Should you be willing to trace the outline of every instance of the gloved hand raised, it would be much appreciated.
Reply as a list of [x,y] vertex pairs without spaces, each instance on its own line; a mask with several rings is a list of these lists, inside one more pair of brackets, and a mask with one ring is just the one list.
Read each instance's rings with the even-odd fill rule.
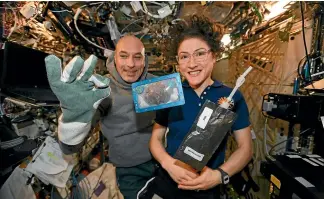
[[109,79],[93,73],[95,67],[97,62],[97,56],[92,55],[85,61],[79,56],[74,57],[66,66],[62,72],[62,63],[60,59],[54,55],[48,55],[45,59],[47,74],[50,86],[53,91],[61,103],[62,114],[59,119],[58,134],[62,151],[66,154],[75,153],[81,146],[91,127],[92,118],[97,108],[101,101],[110,95]]

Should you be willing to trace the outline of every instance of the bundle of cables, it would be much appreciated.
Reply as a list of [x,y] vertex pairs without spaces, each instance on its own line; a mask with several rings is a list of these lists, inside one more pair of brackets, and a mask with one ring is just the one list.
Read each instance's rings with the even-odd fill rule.
[[[180,14],[180,11],[183,5],[183,3],[179,1],[180,2],[162,2],[146,1],[148,2],[142,1],[142,6],[143,8],[141,9],[143,12],[151,17],[158,19],[161,19],[165,17],[163,14],[163,12],[165,12],[168,10],[172,16],[177,18]],[[161,7],[161,8],[158,12],[158,14],[153,14],[149,11],[146,3],[149,3],[157,5]]]
[[[102,2],[96,2],[94,3],[86,4],[82,6],[79,7],[76,12],[73,18],[74,18],[74,25],[77,31],[83,38],[85,40],[90,44],[102,50],[104,50],[105,54],[108,53],[109,53],[110,50],[98,45],[95,43],[91,41],[83,34],[79,28],[77,23],[79,16],[84,8],[90,6],[94,6],[100,4],[102,4]],[[114,18],[112,18],[113,22],[110,21],[110,23],[112,23],[114,28],[116,28]],[[118,30],[114,29],[115,32],[113,33],[117,33],[117,38],[118,36]]]
[[[271,156],[273,151],[274,151],[276,147],[280,145],[293,139],[295,138],[293,137],[291,137],[283,141],[278,143],[273,146],[272,147],[269,152],[268,154]],[[307,128],[309,129],[304,130],[299,133],[299,136],[301,136],[310,130],[311,130],[311,128]]]
[[[313,84],[313,82],[311,74],[311,67],[312,67],[307,48],[305,36],[305,23],[303,7],[303,3],[301,2],[300,1],[300,6],[302,22],[302,30],[303,42],[306,55],[305,57],[301,59],[298,65],[297,72],[299,77],[304,85],[302,86],[305,86],[309,84],[311,84],[313,88],[315,88]],[[306,58],[304,65],[303,64],[302,68],[304,72],[304,75],[301,74],[300,68],[302,61]]]

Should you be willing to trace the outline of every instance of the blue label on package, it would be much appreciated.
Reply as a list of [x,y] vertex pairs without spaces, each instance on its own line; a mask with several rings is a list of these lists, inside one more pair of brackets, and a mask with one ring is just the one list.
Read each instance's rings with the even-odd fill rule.
[[132,89],[133,99],[135,106],[135,111],[138,113],[158,110],[171,107],[178,106],[185,104],[181,80],[179,73],[174,73],[174,74],[158,77],[138,82],[132,84]]

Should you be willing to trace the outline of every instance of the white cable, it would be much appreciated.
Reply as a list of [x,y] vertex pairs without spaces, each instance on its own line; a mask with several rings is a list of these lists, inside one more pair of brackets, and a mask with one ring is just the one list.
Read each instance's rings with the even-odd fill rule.
[[178,21],[182,21],[186,23],[187,24],[185,20],[180,18],[178,18],[171,21],[172,24],[177,24]]
[[161,6],[161,7],[166,6],[165,4],[152,1],[148,1],[149,3]]
[[310,77],[314,77],[319,75],[324,74],[324,71],[320,72],[310,75],[312,76]]
[[[102,49],[102,50],[106,51],[108,50],[109,52],[109,49],[104,48],[98,45],[91,41],[85,36],[82,33],[79,29],[77,25],[77,21],[79,16],[82,11],[83,8],[88,6],[88,5],[84,5],[80,7],[79,7],[76,12],[76,13],[73,18],[74,18],[74,24],[77,31],[87,42],[93,45],[98,48]],[[96,5],[104,3],[102,2],[96,2],[98,3],[94,3],[88,4],[91,5]]]
[[87,42],[97,47],[98,48],[103,49],[101,50],[106,50],[106,48],[104,48],[96,44],[91,41],[86,37],[85,37],[79,29],[77,25],[77,21],[80,14],[82,12],[82,8],[78,8],[75,15],[74,16],[74,24],[77,31]]
[[264,139],[263,137],[264,145],[264,150],[267,156],[269,156],[267,145],[267,124],[268,118],[265,119],[264,132]]
[[18,25],[18,18],[16,12],[15,12],[13,7],[10,6],[10,4],[6,3],[10,8],[14,14],[15,20],[14,28],[13,26],[10,31],[10,32],[7,37],[8,40],[10,37],[16,29]]
[[121,34],[123,33],[125,29],[126,29],[131,25],[143,19],[145,17],[142,17],[133,21],[125,27],[122,29]]
[[57,13],[66,12],[71,12],[69,13],[73,12],[68,10],[64,9],[66,10],[59,10],[57,11],[53,10],[49,10],[53,13]]
[[142,1],[143,5],[143,10],[142,11],[148,15],[154,18],[159,19],[162,17],[159,15],[155,15],[149,12],[147,7],[145,1]]
[[5,112],[3,107],[3,103],[0,102],[0,116],[6,115],[5,114]]
[[147,186],[151,181],[155,179],[155,177],[152,177],[151,179],[147,181],[145,185],[144,185],[140,191],[138,191],[137,195],[137,199],[139,199],[139,197],[142,191],[144,191]]
[[14,10],[22,8],[23,7],[10,8],[4,7],[0,7],[0,9],[9,9]]

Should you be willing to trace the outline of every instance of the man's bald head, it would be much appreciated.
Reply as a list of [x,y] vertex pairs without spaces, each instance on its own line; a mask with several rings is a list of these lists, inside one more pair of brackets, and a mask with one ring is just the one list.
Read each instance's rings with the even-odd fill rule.
[[115,62],[117,71],[124,81],[131,83],[132,83],[138,80],[142,74],[144,70],[145,65],[144,64],[145,58],[144,51],[145,53],[143,42],[142,44],[141,40],[136,37],[132,35],[128,35],[123,37],[122,37],[118,42],[116,46],[115,55]]
[[123,37],[122,37],[118,42],[116,46],[116,50],[117,52],[125,49],[126,47],[130,52],[134,51],[133,52],[139,51],[137,50],[140,49],[140,53],[144,47],[144,46],[140,39],[132,35],[127,35]]

